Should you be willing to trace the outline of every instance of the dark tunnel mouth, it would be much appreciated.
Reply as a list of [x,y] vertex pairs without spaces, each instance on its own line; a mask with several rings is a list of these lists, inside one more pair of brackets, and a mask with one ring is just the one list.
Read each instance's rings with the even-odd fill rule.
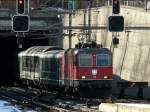
[[24,39],[23,48],[18,48],[17,39],[15,36],[11,36],[7,37],[0,37],[0,86],[3,85],[10,85],[14,84],[15,81],[19,80],[19,70],[18,57],[18,53],[32,46],[45,46],[43,45],[47,46],[48,44],[48,40],[46,39],[35,39],[29,38],[29,37]]

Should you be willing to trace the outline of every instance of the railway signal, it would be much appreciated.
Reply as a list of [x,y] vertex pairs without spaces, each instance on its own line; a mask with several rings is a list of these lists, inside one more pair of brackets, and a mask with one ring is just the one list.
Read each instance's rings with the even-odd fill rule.
[[120,12],[120,1],[118,0],[111,0],[113,1],[112,5],[113,9],[113,14],[119,14]]
[[122,32],[124,29],[124,17],[122,16],[110,16],[108,20],[109,25],[108,23],[109,31],[112,32]]
[[16,9],[18,14],[24,14],[25,12],[25,0],[17,0],[16,4],[17,3],[16,5],[18,7]]
[[13,19],[12,22],[12,30],[15,32],[28,32],[29,30],[29,16],[27,15],[14,15],[12,19]]

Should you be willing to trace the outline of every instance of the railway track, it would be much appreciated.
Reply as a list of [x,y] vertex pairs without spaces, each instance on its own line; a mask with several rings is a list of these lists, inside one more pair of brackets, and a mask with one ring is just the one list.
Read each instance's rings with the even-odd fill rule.
[[1,88],[0,89],[0,97],[5,99],[9,101],[20,105],[29,106],[34,108],[35,107],[40,107],[41,109],[59,112],[91,112],[95,112],[99,109],[98,108],[99,103],[94,102],[87,99],[72,98],[71,96],[65,96],[67,97],[61,96],[59,96],[59,98],[57,93],[47,92],[46,93],[37,89],[31,89],[33,88],[26,89],[13,87],[9,87],[7,88],[3,87]]
[[105,102],[105,103],[109,102],[114,103],[143,103],[150,104],[150,101],[148,100],[138,100],[135,98],[129,98],[125,97],[128,99],[119,99],[114,97],[109,99],[97,99],[83,98],[75,97],[67,95],[67,96],[62,95],[58,95],[58,93],[52,92],[46,92],[42,90],[30,88],[27,89],[15,87],[3,87],[1,88],[0,89],[0,97],[3,98],[7,99],[9,101],[19,104],[32,107],[38,107],[45,110],[45,109],[47,110],[59,112],[96,112],[98,111],[98,107],[101,103]]

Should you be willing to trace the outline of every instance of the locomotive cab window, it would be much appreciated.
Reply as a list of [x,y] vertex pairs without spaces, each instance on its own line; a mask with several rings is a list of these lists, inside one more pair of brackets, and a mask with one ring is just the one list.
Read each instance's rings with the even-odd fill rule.
[[82,67],[91,67],[92,66],[93,58],[91,54],[81,54],[78,56],[79,66]]
[[104,67],[112,66],[111,65],[111,56],[108,54],[98,54],[97,57],[96,62],[97,66]]

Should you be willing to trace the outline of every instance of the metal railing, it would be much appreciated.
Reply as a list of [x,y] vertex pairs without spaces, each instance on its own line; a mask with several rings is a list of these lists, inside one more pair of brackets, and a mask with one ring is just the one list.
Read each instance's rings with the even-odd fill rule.
[[[30,2],[30,7],[35,7],[33,8],[40,7],[42,5],[46,5],[52,7],[58,7],[62,8],[63,7],[64,9],[68,9],[68,4],[69,0],[52,0],[50,1],[52,2],[47,2],[51,0],[34,0],[33,0],[31,1]],[[81,9],[88,8],[88,3],[89,5],[88,1],[91,1],[91,6],[93,7],[97,7],[108,6],[112,4],[112,0],[75,0],[76,2],[75,1],[77,8],[77,9]],[[150,1],[150,0],[120,0],[121,5],[136,7],[139,7],[144,8],[146,5],[147,1]],[[2,8],[15,9],[16,7],[16,0],[0,0],[0,8]]]
[[[145,8],[147,1],[150,1],[150,0],[120,0],[121,5],[129,6],[136,7]],[[112,0],[91,0],[91,7],[99,7],[112,5]],[[76,0],[77,2],[76,1],[77,5],[77,9],[81,9],[88,8],[88,0]],[[68,1],[66,0],[67,1],[64,0],[64,7],[65,9],[69,8],[67,7],[68,5]]]
[[[123,5],[127,6],[138,7],[145,8],[146,4],[148,0],[120,0],[120,4]],[[92,7],[98,7],[112,5],[112,0],[93,0],[92,5]]]

